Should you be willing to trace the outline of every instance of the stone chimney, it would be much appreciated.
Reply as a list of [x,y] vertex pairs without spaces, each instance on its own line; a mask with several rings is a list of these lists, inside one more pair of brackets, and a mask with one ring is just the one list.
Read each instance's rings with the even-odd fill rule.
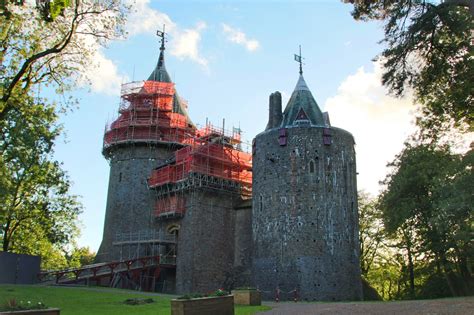
[[269,98],[269,118],[267,126],[265,130],[267,130],[275,128],[279,126],[280,126],[282,119],[282,104],[281,93],[277,91],[277,92],[272,93]]

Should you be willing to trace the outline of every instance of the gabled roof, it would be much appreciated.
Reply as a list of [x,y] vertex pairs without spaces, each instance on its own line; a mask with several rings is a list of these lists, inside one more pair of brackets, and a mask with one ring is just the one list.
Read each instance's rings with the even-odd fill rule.
[[325,124],[322,112],[314,98],[305,81],[302,74],[300,74],[298,81],[289,101],[284,111],[282,123],[281,127],[291,126],[305,123],[317,126],[324,126]]

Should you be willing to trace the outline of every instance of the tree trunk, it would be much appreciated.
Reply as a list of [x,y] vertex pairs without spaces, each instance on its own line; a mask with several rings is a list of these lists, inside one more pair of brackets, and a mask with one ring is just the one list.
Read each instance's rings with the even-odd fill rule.
[[446,258],[444,253],[440,253],[441,261],[444,271],[444,275],[451,293],[453,297],[458,296],[458,295],[454,281],[453,277],[453,273]]
[[456,254],[458,257],[458,265],[459,271],[463,285],[463,291],[464,289],[463,295],[471,295],[473,294],[472,277],[468,265],[469,264],[468,259],[457,247],[456,249]]
[[3,241],[2,248],[4,252],[7,252],[9,249],[9,243],[8,230],[8,223],[7,226],[4,231],[3,236]]
[[410,292],[411,298],[414,299],[415,297],[415,284],[414,279],[415,281],[414,270],[413,259],[411,249],[411,247],[408,243],[407,245],[408,265],[409,272]]
[[2,247],[3,251],[7,252],[9,250],[10,236],[8,235],[10,230],[11,224],[11,220],[9,216],[6,221],[6,224],[3,230],[3,241]]

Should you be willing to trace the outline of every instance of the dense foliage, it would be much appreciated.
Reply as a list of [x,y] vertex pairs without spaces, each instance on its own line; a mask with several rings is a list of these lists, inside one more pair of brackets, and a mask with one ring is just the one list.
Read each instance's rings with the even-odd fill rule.
[[122,27],[127,9],[120,0],[105,0],[101,1],[87,0],[69,0],[65,1],[39,1],[37,6],[26,4],[22,1],[12,1],[0,8],[0,79],[2,83],[0,87],[0,120],[6,119],[6,114],[19,106],[13,96],[31,92],[32,87],[41,84],[55,88],[57,94],[61,94],[70,89],[77,83],[87,78],[86,72],[90,70],[92,65],[96,64],[95,56],[100,46],[106,44],[109,40],[123,35],[124,31]]
[[435,147],[424,144],[406,144],[405,148],[390,165],[392,171],[384,181],[385,189],[379,198],[377,203],[366,196],[362,195],[361,208],[361,263],[363,275],[378,291],[385,299],[400,298],[428,298],[474,294],[474,284],[472,276],[474,249],[471,238],[474,232],[473,194],[474,188],[473,174],[474,160],[474,149],[462,155],[453,153],[446,147]]
[[[84,79],[98,48],[109,40],[123,34],[124,15],[126,10],[121,1],[64,0],[60,1],[37,1],[36,5],[23,1],[3,1],[0,6],[0,159],[0,240],[1,250],[42,256],[42,268],[54,269],[90,263],[93,255],[88,248],[76,248],[74,241],[78,234],[78,216],[82,209],[77,197],[70,193],[71,183],[59,162],[53,159],[54,144],[62,130],[58,123],[59,115],[64,107],[41,96],[39,91],[46,89],[62,96],[78,82]],[[58,97],[63,101],[61,105],[68,105],[67,97]]]
[[396,95],[402,95],[407,88],[414,90],[416,102],[422,106],[418,123],[433,134],[439,133],[439,128],[452,126],[473,131],[474,124],[474,88],[472,81],[474,74],[474,58],[472,58],[472,31],[474,27],[474,3],[470,1],[449,0],[445,1],[413,0],[378,0],[374,1],[358,0],[344,0],[354,4],[353,17],[362,20],[384,20],[385,37],[382,41],[386,46],[380,56],[384,67],[383,83]]
[[361,268],[363,275],[384,299],[423,298],[474,294],[474,286],[472,276],[474,251],[471,239],[473,232],[473,149],[463,154],[453,154],[453,139],[462,138],[470,131],[474,131],[474,112],[473,95],[474,61],[472,57],[474,20],[474,2],[466,0],[431,1],[427,0],[342,0],[353,5],[353,18],[364,21],[375,20],[382,21],[384,25],[383,52],[378,56],[384,67],[382,82],[394,96],[401,96],[408,90],[413,92],[415,102],[420,108],[417,119],[418,131],[389,166],[391,171],[384,181],[384,190],[376,200],[361,194],[360,219]]
[[56,122],[58,118],[52,105],[47,105],[26,95],[14,97],[17,101],[16,110],[8,112],[5,120],[0,121],[0,128],[2,136],[0,140],[0,167],[2,175],[0,182],[0,225],[2,250],[20,253],[39,254],[44,258],[43,264],[47,266],[55,256],[55,249],[68,244],[77,234],[77,218],[81,208],[76,197],[70,194],[70,183],[60,164],[52,159],[53,148],[55,139],[60,134],[60,129]]

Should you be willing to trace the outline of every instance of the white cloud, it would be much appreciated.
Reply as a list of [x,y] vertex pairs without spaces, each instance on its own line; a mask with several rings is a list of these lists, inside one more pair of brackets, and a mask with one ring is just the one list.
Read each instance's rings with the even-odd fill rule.
[[226,36],[227,40],[243,46],[249,51],[252,52],[257,50],[260,46],[259,42],[255,39],[248,39],[246,34],[240,30],[223,23],[222,26],[223,32]]
[[188,58],[197,63],[206,67],[208,63],[207,59],[201,56],[199,49],[199,45],[201,38],[201,33],[206,27],[206,22],[198,22],[195,28],[185,29],[181,29],[168,15],[150,7],[150,0],[128,0],[132,6],[131,13],[128,19],[126,28],[130,36],[145,33],[150,33],[154,34],[157,30],[161,30],[165,24],[166,32],[170,35],[169,40],[170,51],[171,55],[184,59]]
[[128,18],[126,28],[130,36],[131,36],[143,33],[155,33],[158,29],[162,29],[164,24],[166,26],[166,31],[171,32],[176,29],[176,25],[167,14],[163,13],[151,8],[149,5],[151,0],[129,0],[127,1],[131,6],[131,11]]
[[106,57],[104,53],[104,49],[92,36],[78,35],[78,39],[86,49],[90,55],[88,57],[88,62],[84,64],[79,79],[79,84],[85,85],[90,82],[90,89],[94,92],[112,95],[116,95],[120,93],[120,87],[123,79],[125,79],[125,76],[119,74],[118,69],[114,62]]
[[201,56],[199,50],[199,45],[201,38],[201,32],[207,27],[206,23],[201,21],[197,24],[195,28],[182,30],[175,30],[173,36],[173,40],[170,45],[170,50],[172,55],[177,57],[181,59],[188,58],[192,60],[205,67],[208,65],[207,59]]
[[108,59],[104,54],[101,47],[94,52],[94,58],[93,56],[94,63],[89,66],[86,70],[86,75],[89,79],[91,84],[91,90],[95,92],[102,93],[110,95],[118,95],[120,92],[120,87],[126,77],[123,75],[119,75],[117,67],[112,60]]
[[[162,29],[164,24],[166,27],[166,32],[170,35],[168,39],[171,55],[175,56],[181,59],[189,59],[207,68],[208,63],[207,59],[202,56],[199,50],[199,45],[201,38],[201,33],[206,27],[206,22],[199,22],[195,28],[185,29],[180,29],[178,25],[166,14],[150,7],[150,0],[126,0],[126,3],[132,7],[126,23],[125,28],[129,36],[133,36],[146,33],[155,34],[156,31]],[[94,63],[88,66],[84,74],[90,81],[92,91],[106,94],[117,95],[120,91],[120,86],[127,77],[119,73],[118,68],[114,62],[105,56],[104,49],[95,43],[87,41],[93,51],[94,59]]]
[[382,68],[380,62],[375,62],[373,72],[368,72],[362,67],[354,74],[347,77],[339,86],[337,95],[328,99],[325,104],[325,110],[329,112],[332,125],[346,129],[354,135],[356,143],[358,178],[358,187],[375,195],[380,189],[378,182],[384,178],[387,171],[386,164],[394,159],[396,154],[400,152],[407,137],[414,132],[415,128],[413,121],[415,107],[410,96],[402,98],[395,98],[387,95],[387,91],[381,84]]

